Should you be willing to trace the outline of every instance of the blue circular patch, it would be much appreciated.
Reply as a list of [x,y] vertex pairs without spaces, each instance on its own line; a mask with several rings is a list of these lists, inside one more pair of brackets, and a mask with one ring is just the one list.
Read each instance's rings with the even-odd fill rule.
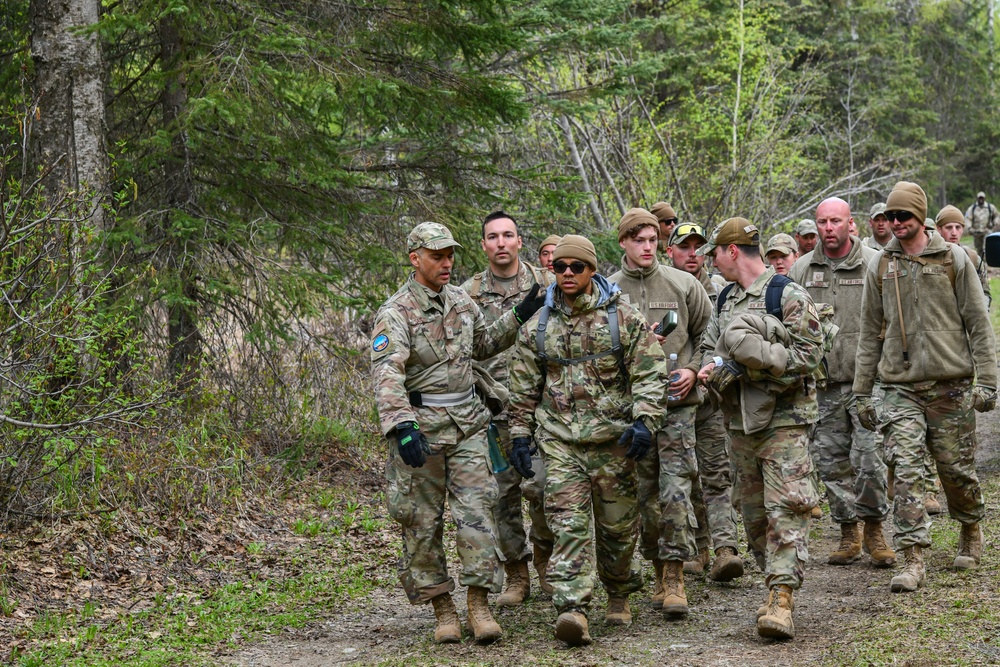
[[373,341],[372,347],[374,351],[379,352],[383,350],[388,346],[389,340],[387,336],[383,334],[379,334]]

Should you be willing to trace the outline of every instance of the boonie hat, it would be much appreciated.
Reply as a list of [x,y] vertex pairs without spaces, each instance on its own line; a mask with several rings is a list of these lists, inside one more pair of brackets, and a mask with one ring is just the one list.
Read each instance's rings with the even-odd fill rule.
[[440,223],[430,222],[422,222],[411,231],[407,238],[408,253],[423,248],[434,250],[439,250],[451,247],[463,247],[455,241],[449,229]]
[[681,243],[687,239],[693,237],[698,237],[707,243],[708,239],[703,228],[699,225],[692,223],[684,223],[677,225],[672,231],[668,243],[671,246]]
[[780,233],[773,236],[768,242],[766,247],[765,256],[773,251],[779,252],[783,255],[788,255],[797,252],[797,244],[791,236],[785,233]]
[[735,217],[726,220],[715,229],[706,244],[697,250],[697,255],[706,255],[712,252],[715,247],[733,244],[738,245],[760,245],[760,233],[756,226],[746,219],[741,217]]
[[818,230],[814,220],[810,219],[803,219],[798,224],[795,231],[800,236],[804,236],[810,234],[818,234]]
[[871,207],[869,215],[870,219],[873,219],[879,215],[884,215],[886,210],[886,204],[881,202],[875,204]]

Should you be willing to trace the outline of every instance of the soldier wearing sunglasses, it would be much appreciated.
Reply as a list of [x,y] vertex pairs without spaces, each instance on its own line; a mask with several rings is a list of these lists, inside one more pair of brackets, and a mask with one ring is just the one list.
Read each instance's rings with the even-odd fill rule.
[[525,477],[531,477],[530,454],[534,443],[543,454],[546,479],[544,513],[556,540],[547,575],[558,616],[554,635],[569,645],[590,644],[587,614],[593,595],[593,569],[588,565],[589,553],[596,538],[596,571],[609,596],[604,620],[611,625],[631,623],[628,595],[642,587],[641,572],[632,566],[638,516],[635,468],[651,448],[653,434],[660,430],[666,402],[666,359],[641,313],[622,299],[619,288],[597,273],[597,256],[592,242],[579,235],[565,235],[555,249],[553,267],[557,282],[546,291],[545,307],[521,328],[510,368],[512,463]]
[[881,425],[871,396],[877,374],[884,388],[884,427],[894,445],[895,472],[894,491],[895,547],[905,555],[906,569],[890,581],[892,592],[915,591],[925,580],[923,550],[931,545],[929,517],[923,504],[926,485],[924,458],[928,450],[933,458],[947,498],[949,514],[962,525],[958,553],[954,561],[955,569],[975,569],[982,555],[983,537],[978,524],[984,514],[984,499],[974,466],[975,422],[974,410],[985,412],[995,408],[997,376],[995,342],[976,269],[962,248],[946,242],[939,234],[926,232],[923,223],[927,208],[926,194],[917,184],[903,181],[896,184],[887,200],[885,215],[891,223],[894,237],[880,254],[869,263],[864,286],[861,324],[853,387],[862,426],[874,430]]
[[678,222],[678,217],[675,211],[671,205],[665,202],[657,202],[650,208],[649,212],[656,217],[658,223],[659,233],[658,235],[660,251],[666,253],[670,237],[674,228]]

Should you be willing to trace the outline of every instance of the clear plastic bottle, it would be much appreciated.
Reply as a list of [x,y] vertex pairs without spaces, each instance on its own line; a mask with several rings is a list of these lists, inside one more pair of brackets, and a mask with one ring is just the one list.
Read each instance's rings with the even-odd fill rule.
[[678,355],[672,352],[669,356],[668,377],[670,385],[668,388],[668,394],[667,399],[670,401],[676,401],[680,398],[672,387],[674,383],[678,382],[680,378],[679,373],[679,368]]

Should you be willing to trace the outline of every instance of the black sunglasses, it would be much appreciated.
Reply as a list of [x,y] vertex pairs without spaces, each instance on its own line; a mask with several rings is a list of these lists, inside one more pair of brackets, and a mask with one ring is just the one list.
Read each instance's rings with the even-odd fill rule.
[[567,263],[559,261],[553,263],[553,269],[556,274],[563,274],[568,267],[572,272],[572,273],[578,275],[582,273],[588,265],[584,262],[578,261],[567,264]]
[[671,217],[673,218],[668,218],[660,220],[660,224],[671,225],[675,224],[679,221],[677,217]]
[[905,210],[894,211],[887,210],[884,213],[888,221],[893,222],[898,220],[900,222],[905,222],[915,217],[913,213]]

